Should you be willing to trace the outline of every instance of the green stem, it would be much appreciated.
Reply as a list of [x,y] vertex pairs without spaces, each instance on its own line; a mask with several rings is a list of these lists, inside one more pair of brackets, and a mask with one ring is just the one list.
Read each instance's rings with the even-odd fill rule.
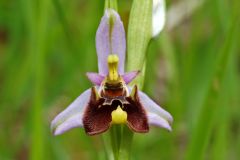
[[129,130],[129,128],[125,125],[113,125],[110,130],[110,134],[112,150],[114,157],[115,160],[128,160],[130,156],[131,145],[133,137],[133,132]]
[[110,8],[116,10],[114,11],[118,11],[118,7],[117,0],[105,0],[105,10]]
[[111,133],[107,134],[103,134],[102,136],[102,140],[104,145],[104,149],[106,156],[108,160],[114,160],[114,156],[112,148],[112,145],[110,143],[111,140],[110,139],[111,135],[108,135]]
[[113,125],[110,130],[111,144],[113,153],[115,160],[116,160],[120,159],[118,158],[119,156],[119,150],[121,142],[121,136],[122,130],[121,132],[122,128],[121,125]]
[[130,131],[128,127],[125,125],[123,126],[122,127],[122,137],[121,144],[119,150],[119,160],[126,160],[130,159],[131,143],[132,145],[133,135],[134,135],[132,131]]

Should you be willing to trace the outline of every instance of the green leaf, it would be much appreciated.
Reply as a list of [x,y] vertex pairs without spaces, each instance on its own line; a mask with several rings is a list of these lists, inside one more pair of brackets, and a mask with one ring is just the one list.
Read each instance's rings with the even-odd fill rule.
[[[152,36],[152,0],[134,0],[130,14],[129,25],[127,39],[127,43],[128,47],[127,52],[127,70],[129,71],[138,70],[142,71],[144,66],[147,50],[149,42]],[[144,74],[143,73],[132,83],[142,84],[144,78]]]

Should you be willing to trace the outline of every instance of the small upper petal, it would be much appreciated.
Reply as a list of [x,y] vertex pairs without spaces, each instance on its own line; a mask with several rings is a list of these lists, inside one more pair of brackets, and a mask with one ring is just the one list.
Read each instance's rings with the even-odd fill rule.
[[124,73],[124,69],[125,57],[126,47],[125,32],[123,24],[117,12],[112,9],[107,9],[105,12],[104,16],[102,18],[96,34],[96,46],[98,58],[98,64],[99,74],[106,76],[108,73],[108,69],[107,58],[109,54],[117,54],[119,58],[119,65],[118,70],[119,74],[123,74]]
[[87,72],[89,73],[86,73],[87,76],[90,81],[95,85],[100,86],[103,80],[104,80],[104,76],[100,75],[97,73]]
[[140,91],[139,90],[139,95],[140,101],[148,113],[149,112],[154,113],[158,115],[166,120],[170,123],[172,123],[173,119],[170,113],[169,113],[162,108],[151,99],[144,93]]
[[153,4],[152,19],[152,33],[153,37],[157,36],[162,30],[164,26],[165,22],[165,0],[153,0]]
[[123,75],[122,76],[123,79],[126,84],[129,84],[135,77],[136,79],[136,76],[141,72],[139,71],[130,71],[132,72],[128,72]]
[[78,127],[82,127],[83,126],[82,119],[83,113],[90,99],[91,91],[90,89],[89,89],[84,92],[72,103],[63,111],[55,117],[51,124],[51,128],[55,136],[63,133],[68,130],[72,128]]

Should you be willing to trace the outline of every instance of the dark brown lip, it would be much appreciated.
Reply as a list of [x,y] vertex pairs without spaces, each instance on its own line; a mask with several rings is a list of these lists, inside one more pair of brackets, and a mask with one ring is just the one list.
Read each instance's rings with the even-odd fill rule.
[[84,127],[85,130],[88,135],[94,135],[102,133],[108,130],[111,125],[112,118],[111,115],[112,111],[117,109],[116,108],[119,106],[125,111],[127,112],[127,122],[126,124],[132,131],[140,133],[145,133],[149,131],[148,121],[147,119],[146,112],[143,107],[139,99],[137,87],[135,86],[133,90],[134,90],[133,95],[129,96],[124,95],[122,96],[108,97],[104,95],[106,97],[100,96],[98,99],[98,93],[93,87],[92,91],[90,101],[88,104],[84,113],[83,121]]

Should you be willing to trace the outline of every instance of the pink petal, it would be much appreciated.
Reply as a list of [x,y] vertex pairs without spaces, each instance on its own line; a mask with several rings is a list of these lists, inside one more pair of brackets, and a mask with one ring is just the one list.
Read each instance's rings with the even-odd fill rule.
[[125,32],[123,24],[117,12],[112,9],[107,9],[105,12],[104,16],[102,18],[96,34],[96,46],[98,58],[98,66],[99,74],[106,76],[108,73],[107,58],[109,54],[117,54],[119,57],[119,65],[118,70],[120,75],[124,73],[124,69],[125,57],[126,47]]
[[87,72],[89,73],[86,73],[87,76],[90,81],[95,85],[100,86],[103,80],[104,80],[104,76],[102,76],[97,73]]
[[75,114],[77,115],[73,115],[66,120],[60,125],[55,129],[54,134],[54,135],[58,135],[62,134],[67,131],[73,128],[79,127],[83,127],[83,121],[82,123],[83,114]]
[[67,131],[72,128],[78,127],[82,127],[83,126],[82,121],[82,116],[85,109],[90,99],[91,89],[89,89],[84,92],[72,103],[63,111],[55,117],[51,124],[51,128],[54,134],[55,135],[59,135]]
[[139,71],[130,71],[132,72],[128,72],[123,75],[122,76],[122,77],[126,84],[129,84],[135,77],[136,79],[136,76],[141,72]]
[[169,122],[160,116],[154,113],[148,112],[147,114],[148,120],[148,124],[151,125],[157,126],[163,128],[168,129],[166,130],[170,131],[172,130],[170,124],[169,126]]
[[139,92],[139,96],[140,100],[147,112],[154,113],[160,117],[164,118],[166,120],[170,123],[174,122],[173,121],[173,119],[170,113],[169,113],[162,108],[152,100],[144,93],[140,91]]

